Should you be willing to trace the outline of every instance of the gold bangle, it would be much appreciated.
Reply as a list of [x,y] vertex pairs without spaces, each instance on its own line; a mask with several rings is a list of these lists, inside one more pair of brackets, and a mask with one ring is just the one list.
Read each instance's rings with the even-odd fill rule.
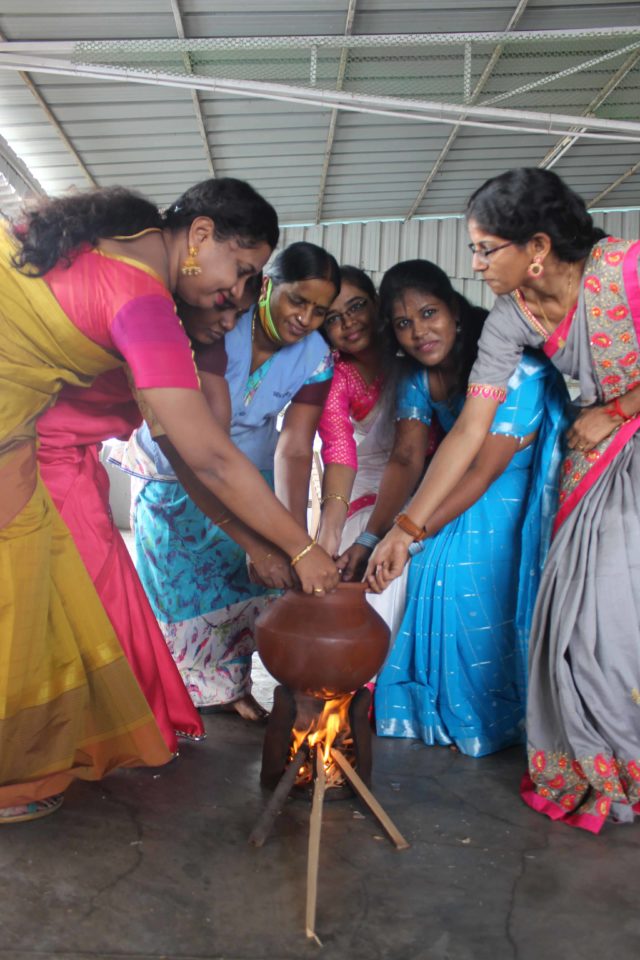
[[327,500],[333,499],[341,501],[345,505],[348,510],[350,506],[350,503],[348,499],[342,495],[338,493],[329,493],[323,496],[322,496],[320,505],[323,506]]
[[220,517],[213,521],[216,526],[221,527],[231,522],[232,517],[221,514]]
[[309,553],[312,548],[316,546],[316,540],[312,539],[301,551],[290,560],[290,566],[295,567],[300,560]]

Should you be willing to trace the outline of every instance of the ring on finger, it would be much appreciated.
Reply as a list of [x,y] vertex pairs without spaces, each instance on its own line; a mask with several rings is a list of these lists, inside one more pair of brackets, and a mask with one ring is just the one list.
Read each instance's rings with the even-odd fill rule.
[[322,594],[324,593],[324,589],[321,587],[314,587],[313,590],[314,594]]

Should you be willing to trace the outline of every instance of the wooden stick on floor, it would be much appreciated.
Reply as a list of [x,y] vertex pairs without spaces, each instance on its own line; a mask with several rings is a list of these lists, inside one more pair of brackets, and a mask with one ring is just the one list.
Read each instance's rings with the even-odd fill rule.
[[249,841],[252,845],[259,847],[263,845],[273,826],[275,820],[287,799],[292,788],[299,770],[307,757],[308,749],[306,738],[282,776],[261,816],[250,834]]
[[320,947],[322,944],[315,932],[320,844],[324,795],[326,782],[322,747],[318,744],[315,748],[315,760],[316,772],[310,821],[307,872],[306,919],[306,936],[315,940]]
[[342,753],[336,748],[331,748],[332,757],[355,790],[360,796],[386,831],[398,850],[409,849],[410,845],[402,835],[383,808]]

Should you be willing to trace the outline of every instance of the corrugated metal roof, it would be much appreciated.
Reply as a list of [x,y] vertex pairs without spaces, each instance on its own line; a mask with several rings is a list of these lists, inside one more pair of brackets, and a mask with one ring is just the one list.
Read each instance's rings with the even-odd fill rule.
[[[112,0],[106,5],[77,0],[4,0],[0,21],[0,131],[29,169],[20,171],[0,142],[0,170],[20,196],[33,187],[33,177],[51,194],[95,184],[122,184],[137,188],[160,204],[169,203],[191,184],[214,173],[248,179],[276,206],[283,224],[460,214],[471,191],[488,177],[510,166],[549,164],[588,200],[603,206],[640,207],[640,6],[636,0],[489,0],[462,0],[454,6],[441,0],[249,0]],[[11,211],[17,198],[0,191],[0,210]]]

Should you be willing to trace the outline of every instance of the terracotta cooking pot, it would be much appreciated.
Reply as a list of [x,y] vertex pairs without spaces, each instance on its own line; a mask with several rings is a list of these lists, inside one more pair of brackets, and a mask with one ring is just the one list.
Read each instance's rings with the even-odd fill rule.
[[382,618],[367,602],[365,597],[366,583],[341,583],[334,592],[320,598],[295,590],[288,590],[261,613],[256,622],[257,649],[266,668],[277,680],[291,690],[327,699],[356,690],[373,677],[383,664],[389,645],[389,630]]

